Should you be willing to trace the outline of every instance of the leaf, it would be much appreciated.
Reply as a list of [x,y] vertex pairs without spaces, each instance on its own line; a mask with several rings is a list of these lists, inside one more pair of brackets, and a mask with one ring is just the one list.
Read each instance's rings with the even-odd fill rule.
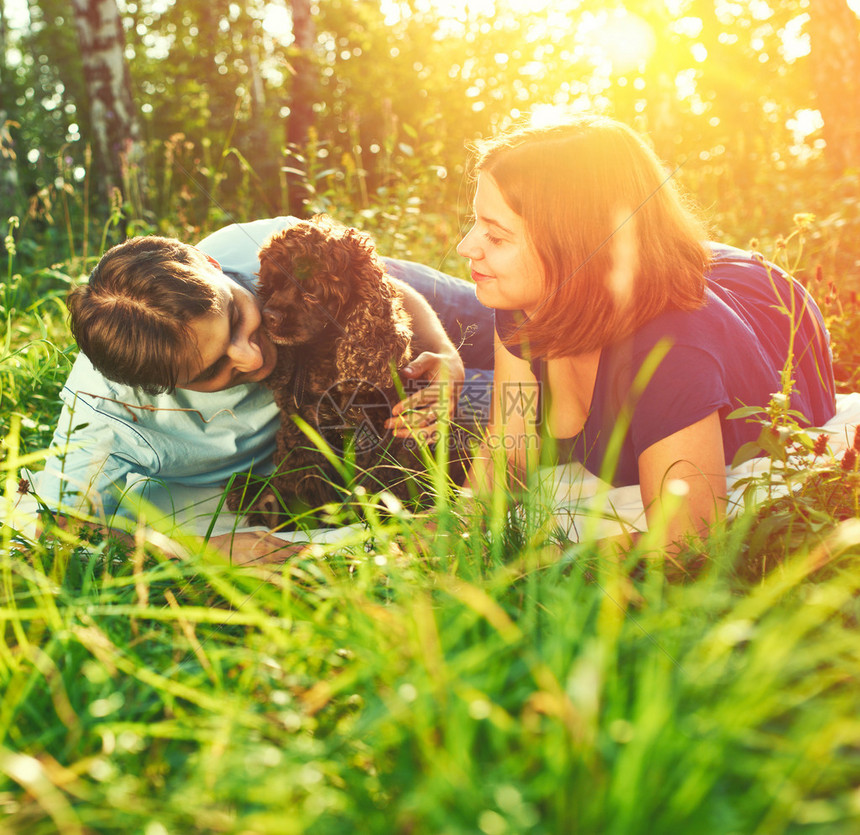
[[733,458],[731,466],[735,468],[748,461],[760,456],[762,451],[762,446],[758,441],[754,441],[743,444],[738,450]]
[[770,538],[778,532],[784,530],[790,525],[792,518],[790,514],[786,513],[776,513],[767,517],[755,526],[749,538],[749,553],[754,555],[759,553],[764,550]]
[[727,415],[728,419],[733,419],[745,417],[749,417],[755,415],[761,415],[766,414],[766,410],[760,407],[754,406],[747,406],[736,409]]
[[770,435],[759,439],[760,446],[762,447],[766,455],[775,461],[785,462],[787,459],[787,454],[783,441]]

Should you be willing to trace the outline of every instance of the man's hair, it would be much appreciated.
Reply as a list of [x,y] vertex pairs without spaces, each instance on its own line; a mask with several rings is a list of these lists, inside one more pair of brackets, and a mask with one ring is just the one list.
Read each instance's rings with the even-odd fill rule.
[[150,394],[172,392],[181,373],[185,371],[193,345],[189,322],[218,309],[219,300],[212,287],[201,275],[209,263],[203,253],[174,239],[147,236],[132,238],[108,250],[90,275],[89,282],[71,290],[67,302],[70,313],[70,326],[80,348],[96,369],[109,379],[141,389]]
[[527,342],[532,357],[573,355],[595,350],[630,334],[657,315],[668,310],[689,310],[702,306],[705,296],[705,275],[710,259],[705,225],[686,203],[654,152],[635,131],[623,124],[603,117],[583,116],[555,126],[519,129],[476,146],[475,176],[485,172],[495,181],[509,207],[523,219],[525,231],[545,270],[547,298],[508,342]]

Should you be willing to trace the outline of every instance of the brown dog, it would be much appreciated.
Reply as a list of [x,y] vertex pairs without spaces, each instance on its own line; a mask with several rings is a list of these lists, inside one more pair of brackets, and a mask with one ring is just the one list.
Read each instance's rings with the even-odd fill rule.
[[[249,522],[276,527],[296,513],[311,510],[330,502],[341,502],[358,483],[375,492],[384,487],[403,499],[416,489],[410,475],[424,468],[414,443],[396,439],[383,426],[398,398],[395,374],[412,358],[412,328],[396,285],[387,274],[369,236],[320,215],[311,221],[302,221],[270,237],[260,252],[259,296],[263,304],[263,324],[278,349],[279,363],[267,382],[282,413],[275,457],[275,473],[256,488],[249,479],[237,479],[229,495],[230,508],[250,511]],[[297,415],[329,448],[321,450],[295,420]],[[344,468],[353,470],[349,479],[342,478]]]

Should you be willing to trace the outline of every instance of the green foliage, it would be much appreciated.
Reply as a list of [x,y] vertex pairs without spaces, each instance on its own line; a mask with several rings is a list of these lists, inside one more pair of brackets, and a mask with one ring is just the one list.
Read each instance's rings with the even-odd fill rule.
[[486,832],[738,832],[766,823],[768,832],[845,831],[856,824],[857,733],[852,682],[857,666],[858,531],[843,531],[839,553],[830,552],[831,577],[809,581],[816,563],[802,547],[758,585],[744,590],[729,569],[737,554],[727,537],[704,575],[684,586],[667,585],[661,566],[652,563],[635,580],[588,544],[555,552],[535,540],[496,559],[478,520],[459,519],[448,510],[430,530],[420,517],[378,523],[352,548],[315,546],[282,568],[234,569],[199,549],[181,563],[152,559],[144,543],[127,553],[72,537],[1,558],[5,631],[0,646],[0,798],[8,831]]
[[[249,0],[220,9],[205,3],[162,4],[144,0],[123,5],[134,93],[145,135],[144,194],[124,194],[126,220],[157,230],[172,222],[171,209],[182,203],[181,229],[195,233],[225,219],[313,210],[287,204],[286,175],[298,156],[317,169],[307,177],[311,188],[323,169],[345,178],[337,185],[350,204],[367,211],[385,189],[395,199],[405,174],[419,165],[439,177],[430,193],[421,195],[425,211],[461,221],[468,210],[468,143],[532,112],[554,107],[606,112],[645,130],[668,165],[714,218],[715,235],[744,246],[751,237],[766,239],[789,227],[793,214],[807,210],[819,217],[818,237],[809,241],[811,270],[817,265],[843,289],[856,290],[858,194],[854,172],[834,172],[822,154],[822,131],[797,119],[816,110],[816,96],[803,38],[809,35],[805,9],[781,0],[730,4],[696,0],[672,4],[633,0],[613,11],[597,0],[558,5],[538,3],[529,11],[509,2],[469,5],[446,17],[432,4],[325,1],[312,7],[316,36],[310,97],[315,119],[309,147],[286,147],[298,54],[291,40],[289,17],[261,0]],[[99,161],[87,159],[92,133],[80,59],[68,34],[73,13],[68,0],[46,0],[30,6],[30,26],[9,38],[0,71],[4,118],[10,120],[18,188],[6,212],[37,219],[58,191],[99,175]]]
[[[855,789],[860,771],[855,697],[860,541],[855,519],[859,476],[823,454],[776,401],[761,417],[775,465],[750,486],[759,500],[697,553],[681,560],[686,582],[676,583],[674,566],[634,548],[621,563],[593,541],[572,545],[557,536],[535,492],[516,514],[501,495],[490,520],[467,514],[442,493],[431,515],[363,510],[364,530],[350,545],[310,547],[282,567],[232,568],[201,544],[174,534],[188,553],[184,561],[165,560],[143,532],[127,547],[83,531],[53,529],[34,542],[5,527],[0,542],[0,803],[6,832],[444,832],[483,833],[753,831],[842,833],[858,825]],[[53,345],[68,345],[60,298],[82,267],[80,258],[43,270],[15,270],[23,232],[12,225],[4,300],[7,348],[0,369],[5,404],[15,404],[6,427],[3,466],[45,445],[64,368]],[[417,164],[413,176],[353,207],[347,177],[311,167],[316,206],[372,228],[382,248],[433,263],[452,233],[416,199],[437,177]],[[16,502],[17,480],[8,477],[5,502]],[[809,235],[813,222],[804,216],[797,225]],[[794,236],[779,253],[793,254]],[[182,200],[172,222],[181,227]],[[393,193],[400,211],[386,210]]]
[[747,511],[755,520],[749,528],[738,568],[740,575],[752,580],[760,578],[788,556],[805,547],[817,555],[821,563],[815,570],[828,566],[830,555],[826,543],[842,523],[860,516],[860,484],[857,455],[860,444],[860,426],[855,433],[853,443],[838,460],[829,451],[830,437],[826,434],[813,435],[801,426],[803,416],[788,409],[785,395],[777,392],[765,409],[750,407],[737,410],[729,417],[741,420],[757,420],[762,424],[758,440],[742,447],[736,455],[735,464],[765,453],[768,467],[761,472],[741,479],[734,486],[740,491]]
[[[774,465],[748,482],[749,508],[676,565],[635,549],[621,562],[590,540],[574,546],[559,538],[536,495],[514,514],[501,496],[487,521],[440,497],[432,515],[364,511],[361,539],[345,547],[312,546],[281,568],[236,569],[188,538],[186,560],[165,560],[143,532],[125,548],[90,532],[54,528],[35,541],[5,525],[0,538],[0,830],[14,832],[485,833],[849,832],[857,828],[860,736],[856,719],[859,542],[857,450],[836,461],[776,402],[758,416]],[[744,5],[688,1],[684,14],[704,21],[697,36],[669,16],[665,2],[634,5],[659,40],[652,59],[626,69],[598,67],[589,49],[606,4],[589,1],[552,12],[468,12],[447,24],[408,3],[386,20],[375,2],[319,4],[317,125],[298,155],[310,212],[324,211],[372,233],[381,252],[465,273],[453,250],[469,205],[465,143],[537,105],[552,103],[605,110],[644,127],[685,185],[712,214],[715,236],[744,247],[754,238],[809,286],[828,321],[841,390],[858,388],[857,178],[834,179],[808,138],[798,156],[785,120],[811,98],[803,61],[779,59],[779,33],[797,14],[794,4],[772,2],[770,16],[742,15]],[[18,500],[18,459],[46,449],[59,408],[57,393],[74,356],[62,299],[106,247],[129,234],[156,232],[193,240],[224,223],[286,211],[283,149],[293,54],[263,26],[263,4],[234,4],[222,14],[209,4],[127,4],[135,90],[146,124],[146,192],[115,193],[110,206],[95,205],[85,95],[63,0],[31,6],[42,21],[24,35],[22,61],[0,73],[18,175],[0,275],[0,461],[7,509]],[[692,72],[696,92],[679,97],[677,75]],[[264,67],[262,99],[254,91],[255,67]],[[690,57],[696,43],[708,51],[705,63]]]
[[0,343],[0,435],[5,436],[9,433],[12,421],[17,419],[23,423],[25,452],[44,449],[49,445],[59,408],[57,392],[69,370],[71,357],[63,298],[72,280],[68,275],[55,268],[36,270],[24,276],[14,270],[18,244],[15,237],[18,227],[18,218],[9,218],[5,246],[7,257],[6,275],[0,283],[0,319],[3,337]]

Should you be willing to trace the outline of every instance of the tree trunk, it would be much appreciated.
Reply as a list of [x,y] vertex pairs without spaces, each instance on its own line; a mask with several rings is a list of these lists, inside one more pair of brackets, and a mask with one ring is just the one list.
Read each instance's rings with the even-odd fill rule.
[[3,0],[0,0],[0,224],[4,223],[10,216],[17,213],[18,172],[14,144],[10,129],[14,123],[9,118],[8,104],[11,99],[12,85],[7,83],[6,73],[7,69],[7,43],[8,31]]
[[252,167],[259,185],[259,195],[269,215],[280,213],[282,196],[279,171],[281,163],[275,143],[280,144],[280,136],[273,140],[270,120],[267,113],[266,88],[259,60],[260,45],[259,36],[255,31],[255,22],[247,13],[243,13],[240,24],[243,32],[242,40],[245,60],[249,70],[248,84],[250,103],[250,120],[239,142],[245,157],[252,162]]
[[286,175],[288,211],[300,216],[305,213],[304,206],[308,196],[307,179],[307,167],[304,155],[307,149],[310,129],[314,120],[313,114],[314,94],[316,83],[315,66],[312,58],[316,35],[310,9],[310,0],[290,0],[292,14],[293,42],[291,63],[293,71],[290,102],[290,112],[286,127]]
[[140,160],[140,136],[135,106],[131,92],[130,75],[124,54],[125,38],[116,0],[72,0],[77,34],[82,56],[91,122],[94,158],[99,169],[98,186],[105,196],[115,187],[123,187],[132,199],[139,198],[136,188],[129,181],[129,177],[136,177],[136,168]]
[[809,30],[811,45],[810,61],[817,102],[824,124],[823,132],[826,145],[826,155],[835,173],[844,174],[848,169],[860,167],[860,22],[845,0],[815,0],[809,4]]
[[0,229],[11,215],[18,214],[18,177],[16,156],[13,139],[10,130],[10,124],[5,110],[0,105]]

